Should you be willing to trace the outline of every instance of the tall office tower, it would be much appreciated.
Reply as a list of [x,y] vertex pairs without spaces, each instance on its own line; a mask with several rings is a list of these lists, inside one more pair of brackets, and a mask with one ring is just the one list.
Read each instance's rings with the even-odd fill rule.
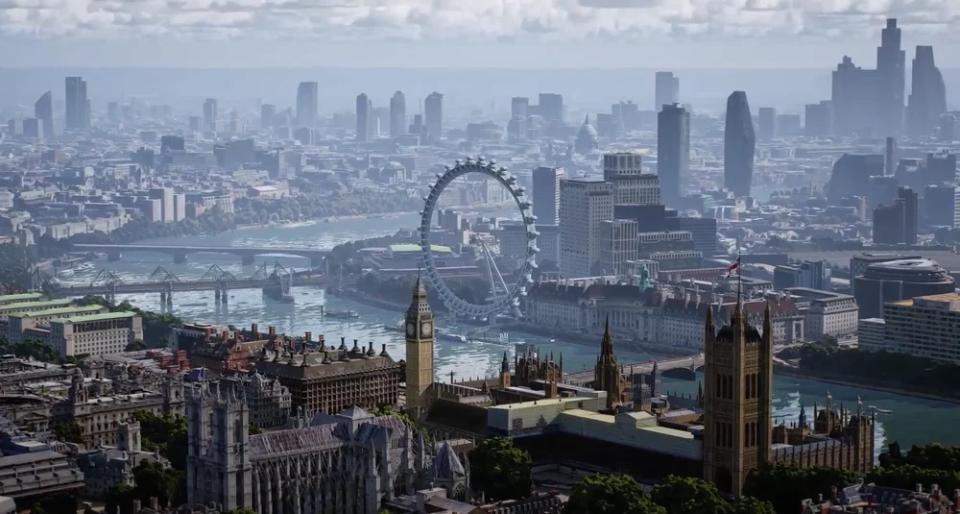
[[207,98],[203,104],[203,130],[209,132],[217,132],[218,110],[218,104],[216,99],[212,98]]
[[832,102],[828,101],[822,101],[816,104],[806,104],[805,110],[804,135],[808,137],[821,137],[831,135],[833,128],[833,111]]
[[831,102],[833,106],[834,120],[834,130],[837,135],[848,135],[856,133],[871,133],[876,125],[876,112],[877,106],[876,97],[876,70],[866,70],[855,65],[850,57],[844,56],[842,61],[832,73],[832,85]]
[[599,273],[605,275],[615,275],[619,277],[626,276],[632,263],[639,258],[639,225],[637,220],[629,219],[614,219],[602,221],[600,228],[600,256]]
[[896,149],[897,151],[896,139],[889,135],[885,140],[884,167],[884,176],[894,176],[897,166]]
[[705,368],[703,404],[704,414],[703,449],[704,478],[714,483],[722,492],[739,497],[748,473],[771,460],[772,380],[773,331],[769,303],[764,310],[762,331],[747,323],[739,297],[728,325],[716,330],[713,324],[713,308],[706,308],[704,351]]
[[558,122],[562,123],[564,118],[564,108],[563,97],[561,94],[549,93],[540,93],[538,100],[538,113],[546,122]]
[[65,82],[65,128],[68,130],[81,131],[90,128],[90,105],[87,93],[87,83],[80,77],[66,77]]
[[511,100],[511,117],[508,123],[508,140],[511,142],[522,142],[526,140],[528,131],[527,124],[529,113],[529,99],[526,97],[513,97]]
[[912,66],[912,86],[907,108],[907,132],[914,137],[927,137],[933,134],[939,123],[940,117],[946,110],[946,94],[944,81],[941,73],[935,64],[932,46],[916,46],[916,53]]
[[406,369],[405,374],[407,409],[415,419],[420,419],[426,412],[429,406],[428,389],[432,386],[434,378],[433,350],[434,346],[434,329],[432,312],[427,300],[427,293],[419,275],[414,287],[411,303],[406,314],[405,332],[406,338]]
[[533,213],[538,224],[551,225],[557,225],[559,220],[560,184],[565,175],[563,168],[549,167],[537,167],[532,172],[533,200]]
[[738,197],[750,196],[756,140],[749,107],[745,91],[735,91],[728,97],[726,114],[724,138],[724,185],[727,190],[731,191]]
[[757,138],[761,141],[771,141],[777,134],[777,118],[776,109],[769,107],[760,107],[758,110],[758,123]]
[[674,76],[673,72],[655,72],[655,104],[654,112],[659,112],[666,105],[672,105],[679,102],[679,78]]
[[396,91],[391,98],[390,103],[390,136],[395,138],[407,133],[406,116],[405,97],[404,93],[400,91]]
[[318,83],[313,80],[308,82],[302,82],[298,85],[297,94],[296,109],[297,125],[301,127],[312,127],[316,125],[318,114]]
[[608,182],[570,179],[561,181],[560,192],[559,221],[560,231],[560,274],[567,278],[590,276],[599,263],[601,256],[601,225],[603,221],[613,219],[613,188]]
[[660,189],[658,177],[652,174],[644,174],[642,170],[642,156],[636,153],[623,152],[603,154],[603,166],[604,180],[612,185],[614,193],[614,206],[635,206],[656,205],[660,204]]
[[162,188],[154,188],[149,190],[149,198],[152,200],[159,200],[161,211],[161,219],[163,223],[169,223],[175,221],[174,197],[174,193],[173,189],[160,187]]
[[437,92],[434,92],[427,96],[424,102],[424,120],[428,142],[433,143],[439,142],[442,136],[442,103],[443,95]]
[[361,93],[356,98],[356,133],[355,137],[356,141],[363,142],[368,141],[372,129],[371,125],[372,117],[372,102],[365,93]]
[[678,104],[664,105],[658,115],[657,150],[657,165],[661,194],[664,204],[671,207],[677,207],[684,193],[686,178],[689,170],[690,124],[689,112]]
[[54,137],[53,112],[52,92],[47,90],[35,103],[34,108],[34,117],[39,121],[40,137],[49,141]]
[[875,244],[916,244],[917,238],[919,210],[917,193],[908,188],[899,188],[895,202],[890,206],[880,205],[873,210],[873,240]]
[[262,104],[260,114],[261,128],[265,129],[273,127],[277,116],[276,109],[275,105],[271,104]]
[[897,22],[896,18],[889,18],[881,35],[881,45],[877,49],[877,71],[878,87],[877,87],[879,135],[892,135],[900,133],[903,127],[904,109],[905,69],[905,52],[901,48],[901,29],[897,27]]

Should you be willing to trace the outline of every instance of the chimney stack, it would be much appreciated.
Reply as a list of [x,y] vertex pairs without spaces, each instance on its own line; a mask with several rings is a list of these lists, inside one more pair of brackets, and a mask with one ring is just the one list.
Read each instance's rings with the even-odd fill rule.
[[255,339],[259,338],[258,326],[257,323],[252,323],[251,326],[251,331]]
[[275,337],[276,334],[275,327],[271,325],[269,326],[268,327],[268,333],[271,338]]

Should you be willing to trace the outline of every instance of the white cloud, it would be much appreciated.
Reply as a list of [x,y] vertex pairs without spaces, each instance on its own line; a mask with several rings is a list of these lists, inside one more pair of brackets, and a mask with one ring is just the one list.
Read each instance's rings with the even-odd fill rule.
[[917,29],[944,34],[960,32],[960,0],[0,0],[0,34],[47,38],[120,39],[152,35],[204,39],[241,38],[342,40],[483,41],[611,38],[632,39],[655,36],[724,35],[734,37],[758,35],[836,37],[853,30],[862,32],[865,21],[874,25],[887,16],[900,16],[905,24],[917,24]]

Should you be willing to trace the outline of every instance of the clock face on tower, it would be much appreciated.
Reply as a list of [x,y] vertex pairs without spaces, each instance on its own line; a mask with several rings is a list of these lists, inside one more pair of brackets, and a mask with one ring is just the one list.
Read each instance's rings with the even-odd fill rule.
[[421,326],[421,332],[422,336],[426,337],[430,337],[432,334],[432,323],[430,322],[423,322]]
[[409,337],[414,337],[416,334],[416,327],[414,323],[410,322],[409,321],[406,325],[406,335]]

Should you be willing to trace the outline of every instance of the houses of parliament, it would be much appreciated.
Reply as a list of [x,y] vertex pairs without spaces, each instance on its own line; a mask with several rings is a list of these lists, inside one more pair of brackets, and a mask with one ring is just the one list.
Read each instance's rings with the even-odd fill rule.
[[853,413],[836,407],[830,398],[807,419],[805,410],[794,424],[775,424],[772,409],[772,333],[769,307],[760,328],[749,324],[738,303],[726,325],[715,328],[713,310],[706,311],[704,383],[695,400],[656,392],[656,374],[628,374],[617,360],[613,336],[606,326],[591,379],[583,383],[566,383],[562,356],[544,355],[529,348],[511,358],[505,353],[497,376],[449,383],[436,380],[433,359],[435,328],[425,286],[417,279],[406,315],[405,410],[430,436],[431,443],[397,416],[376,416],[356,406],[337,412],[308,412],[300,406],[284,428],[253,435],[249,433],[250,408],[243,391],[221,384],[199,384],[188,391],[185,408],[188,422],[187,494],[190,504],[215,503],[227,509],[250,508],[269,514],[335,513],[374,514],[384,505],[403,501],[425,487],[443,487],[450,499],[469,497],[469,449],[477,439],[493,436],[509,437],[531,454],[534,462],[629,474],[650,483],[671,474],[704,477],[731,495],[739,495],[750,472],[768,462],[800,467],[827,466],[863,473],[873,465],[875,419],[864,414],[860,405]]

